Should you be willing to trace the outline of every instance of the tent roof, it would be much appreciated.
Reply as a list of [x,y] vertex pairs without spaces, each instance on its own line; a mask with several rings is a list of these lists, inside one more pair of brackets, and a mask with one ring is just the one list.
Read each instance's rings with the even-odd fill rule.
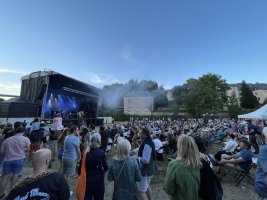
[[267,119],[267,104],[257,110],[253,112],[241,115],[238,115],[238,118],[255,119]]
[[28,75],[23,76],[21,79],[23,82],[23,80],[27,80],[29,79],[41,77],[48,76],[56,75],[60,75],[64,77],[68,78],[81,83],[84,84],[88,85],[90,87],[99,92],[100,90],[100,89],[94,86],[89,84],[73,78],[62,74],[54,71],[36,71],[38,72],[34,72]]

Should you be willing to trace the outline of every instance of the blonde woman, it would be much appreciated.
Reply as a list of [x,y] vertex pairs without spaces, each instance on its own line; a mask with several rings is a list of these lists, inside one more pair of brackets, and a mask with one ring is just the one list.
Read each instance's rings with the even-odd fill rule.
[[178,154],[177,158],[169,163],[166,174],[164,187],[165,192],[170,195],[172,200],[198,200],[198,193],[200,181],[200,171],[201,165],[200,154],[193,138],[189,136],[185,135],[181,135],[178,140]]
[[112,160],[111,165],[108,172],[108,180],[110,181],[114,181],[114,185],[113,200],[138,200],[138,191],[136,182],[137,182],[141,181],[142,177],[137,163],[135,159],[131,156],[130,155],[131,145],[128,140],[123,140],[117,143],[117,151],[116,155]]

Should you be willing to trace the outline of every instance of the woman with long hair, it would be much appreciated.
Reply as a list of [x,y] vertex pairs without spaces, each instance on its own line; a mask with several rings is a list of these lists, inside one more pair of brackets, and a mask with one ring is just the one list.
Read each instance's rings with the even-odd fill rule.
[[198,150],[197,146],[193,138],[189,136],[185,135],[181,135],[178,140],[177,147],[178,145],[178,154],[176,159],[171,161],[168,166],[165,179],[164,185],[164,189],[166,193],[170,195],[172,200],[185,200],[183,199],[192,200],[198,200],[198,193],[200,181],[200,169],[202,165],[201,163],[200,154]]
[[112,159],[110,169],[109,167],[108,176],[108,180],[110,181],[114,181],[114,185],[113,200],[126,200],[124,199],[133,200],[138,200],[138,191],[136,182],[137,182],[141,181],[142,177],[140,172],[139,167],[134,157],[130,156],[131,146],[130,142],[127,140],[123,140],[119,142],[118,141],[116,156]]

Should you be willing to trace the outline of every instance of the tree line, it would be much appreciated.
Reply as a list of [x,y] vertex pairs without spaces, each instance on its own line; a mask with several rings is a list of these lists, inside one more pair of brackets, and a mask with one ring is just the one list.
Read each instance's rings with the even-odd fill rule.
[[211,113],[215,114],[221,112],[227,108],[229,116],[234,117],[242,113],[242,109],[257,109],[260,105],[249,86],[245,81],[242,81],[240,88],[240,100],[233,91],[230,95],[226,93],[230,88],[225,79],[223,79],[220,75],[208,73],[196,79],[192,78],[188,79],[182,86],[174,86],[171,90],[173,96],[173,100],[170,103],[166,97],[167,92],[163,86],[159,86],[157,82],[150,80],[145,80],[139,81],[131,79],[127,83],[123,84],[118,83],[104,86],[100,95],[103,100],[103,107],[106,108],[123,107],[123,98],[126,96],[150,96],[154,98],[154,108],[156,109],[164,107],[169,107],[173,112],[181,110],[181,109],[193,116],[201,116],[206,113]]

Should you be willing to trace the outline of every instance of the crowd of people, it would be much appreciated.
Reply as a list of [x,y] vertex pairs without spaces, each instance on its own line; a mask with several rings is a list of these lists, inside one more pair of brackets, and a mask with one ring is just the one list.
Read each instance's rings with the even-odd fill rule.
[[[104,179],[107,173],[107,179],[114,182],[114,189],[112,199],[153,200],[153,193],[150,187],[151,181],[163,162],[169,162],[163,187],[165,192],[173,199],[181,200],[185,199],[190,200],[222,198],[222,188],[212,189],[214,181],[221,180],[229,170],[242,170],[247,172],[251,169],[253,157],[257,157],[257,169],[254,189],[258,199],[267,199],[267,145],[267,130],[265,122],[261,120],[253,121],[249,120],[240,121],[223,118],[217,118],[209,119],[205,118],[191,119],[133,119],[127,122],[114,124],[97,128],[92,124],[88,125],[84,123],[78,126],[72,124],[64,125],[60,114],[54,118],[53,123],[49,125],[37,118],[29,125],[19,122],[12,124],[1,124],[0,129],[0,165],[2,172],[0,187],[0,198],[11,199],[69,199],[75,192],[78,199],[99,200],[104,199],[105,189]],[[33,171],[31,176],[26,178],[21,177],[21,173],[26,162],[32,162]],[[209,154],[209,148],[215,143],[225,143],[224,147],[213,155]],[[60,164],[57,172],[51,171],[51,164],[58,159]],[[211,169],[212,165],[220,166],[216,176]],[[77,184],[76,191],[72,191],[75,186],[71,185],[77,178]],[[205,176],[204,173],[210,173],[212,176]],[[252,145],[254,151],[250,150]],[[80,181],[84,178],[84,182]]]

